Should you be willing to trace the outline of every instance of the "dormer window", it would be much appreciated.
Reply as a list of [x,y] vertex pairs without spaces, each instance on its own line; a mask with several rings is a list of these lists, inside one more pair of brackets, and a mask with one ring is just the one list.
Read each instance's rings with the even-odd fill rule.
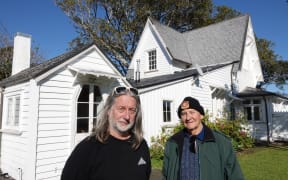
[[149,68],[150,72],[152,70],[156,70],[157,68],[156,50],[152,50],[148,52],[148,56]]

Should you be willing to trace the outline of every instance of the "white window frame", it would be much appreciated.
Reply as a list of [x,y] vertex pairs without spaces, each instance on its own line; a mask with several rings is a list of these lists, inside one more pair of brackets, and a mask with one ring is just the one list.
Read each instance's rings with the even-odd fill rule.
[[148,59],[148,71],[153,71],[157,70],[157,53],[156,49],[151,49],[153,50],[149,50],[147,53]]
[[[77,99],[76,103],[77,103],[76,107],[78,107],[79,104],[87,104],[88,106],[88,112],[87,116],[83,117],[79,117],[77,112],[76,115],[76,132],[77,134],[86,133],[91,133],[91,131],[94,125],[95,122],[96,124],[97,112],[93,112],[97,109],[94,109],[94,107],[99,105],[101,101],[95,101],[94,103],[94,96],[97,94],[94,94],[94,88],[98,88],[100,92],[100,96],[101,94],[100,87],[96,85],[92,84],[83,84],[79,95],[80,95],[84,86],[88,86],[89,90],[89,92],[88,96],[89,100],[86,102],[82,102]],[[78,127],[77,124],[78,120],[82,120],[80,119],[88,119],[88,131],[78,132],[77,131]]]
[[[265,121],[264,117],[262,113],[263,113],[263,109],[262,100],[260,99],[246,99],[243,103],[243,105],[244,113],[248,121],[249,122],[253,122],[257,123],[259,122],[263,122]],[[255,109],[258,108],[259,108],[259,120],[255,120]],[[246,108],[251,108],[251,119],[248,119],[248,114],[247,116]],[[249,104],[245,104],[245,101],[249,101]],[[258,101],[261,103],[254,103],[254,101]]]
[[5,127],[11,129],[18,129],[20,124],[20,119],[21,101],[21,97],[18,93],[17,95],[10,96],[6,98],[6,103],[5,118]]
[[[163,119],[163,123],[171,123],[172,121],[172,103],[174,103],[170,100],[168,100],[164,99],[163,101],[162,99],[162,111]],[[170,105],[170,110],[167,110],[167,106],[165,106],[164,107],[164,102],[165,104],[169,103]],[[170,116],[170,120],[168,122],[167,120],[167,116],[168,112]],[[166,107],[166,109],[164,108]]]

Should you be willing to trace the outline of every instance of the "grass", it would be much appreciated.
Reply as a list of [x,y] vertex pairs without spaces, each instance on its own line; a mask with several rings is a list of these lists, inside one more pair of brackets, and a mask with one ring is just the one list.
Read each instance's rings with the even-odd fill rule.
[[[288,179],[288,146],[267,146],[263,147],[256,147],[247,151],[242,152],[238,154],[238,159],[246,180],[284,180]],[[152,167],[156,169],[162,169],[162,161],[159,161],[152,159]]]
[[288,147],[275,147],[269,146],[271,147],[259,147],[253,148],[251,152],[245,153],[241,153],[238,157],[239,162],[245,177],[248,180],[286,180],[288,177],[288,169],[287,171],[288,163]]

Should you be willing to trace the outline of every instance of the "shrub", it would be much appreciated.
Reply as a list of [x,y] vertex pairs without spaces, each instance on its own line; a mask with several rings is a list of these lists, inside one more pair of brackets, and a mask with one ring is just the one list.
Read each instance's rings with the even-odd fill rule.
[[246,122],[245,120],[230,120],[222,119],[218,119],[214,122],[206,122],[207,126],[224,134],[230,138],[231,138],[232,143],[233,147],[236,151],[240,151],[245,149],[250,148],[254,146],[254,142],[253,138],[249,135],[248,130],[245,128]]
[[168,138],[183,128],[183,124],[181,123],[179,123],[179,124],[172,129],[173,130],[166,128],[162,128],[161,131],[160,135],[151,138],[150,155],[152,159],[160,160],[164,160],[163,159],[165,144]]
[[[247,121],[240,119],[241,120],[236,120],[218,119],[214,122],[210,122],[209,120],[209,116],[205,115],[202,121],[210,128],[221,132],[227,136],[231,138],[231,140],[233,147],[236,151],[240,151],[254,146],[254,141],[253,139],[245,128]],[[160,160],[164,160],[163,159],[165,144],[168,138],[172,135],[180,130],[184,127],[182,123],[179,123],[178,125],[171,130],[167,130],[166,128],[162,128],[161,131],[160,135],[151,138],[150,154],[152,159]]]

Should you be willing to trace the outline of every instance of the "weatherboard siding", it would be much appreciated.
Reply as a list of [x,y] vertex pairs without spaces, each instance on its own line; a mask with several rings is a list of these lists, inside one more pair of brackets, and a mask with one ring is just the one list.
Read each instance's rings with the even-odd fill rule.
[[78,60],[71,64],[72,67],[83,70],[83,69],[89,71],[100,71],[104,72],[111,73],[115,74],[115,71],[113,71],[112,65],[107,63],[103,58],[104,58],[99,52],[95,51],[89,51],[91,52],[84,53],[84,54],[80,56]]
[[280,99],[271,98],[271,109],[272,113],[271,118],[272,120],[270,129],[272,130],[272,140],[284,141],[288,141],[288,100],[286,100],[279,98]]
[[[39,116],[37,130],[38,137],[37,142],[36,179],[50,179],[48,180],[59,179],[66,160],[71,152],[71,148],[74,144],[73,140],[74,132],[73,128],[75,123],[75,111],[74,113],[75,103],[77,96],[75,93],[77,93],[79,89],[78,83],[85,83],[85,79],[79,79],[73,70],[74,69],[90,73],[99,73],[116,74],[111,64],[107,63],[103,58],[103,56],[96,51],[89,51],[84,53],[68,65],[49,76],[46,80],[42,80],[39,90]],[[72,66],[72,70],[68,69]]]
[[[175,70],[173,66],[172,68],[171,61],[171,59],[167,53],[166,54],[167,50],[165,46],[164,48],[161,41],[151,30],[151,27],[146,26],[142,34],[142,39],[139,43],[135,52],[133,56],[133,61],[132,59],[134,71],[137,70],[136,64],[137,66],[136,60],[140,60],[140,77],[143,78],[147,78],[155,76],[167,74],[171,74]],[[157,68],[156,70],[150,71],[149,72],[148,52],[152,50],[156,50]],[[130,65],[130,68],[132,68],[132,65]]]
[[211,86],[224,88],[231,88],[231,76],[230,76],[232,65],[228,65],[218,69],[214,70],[210,72],[205,72],[205,76],[203,76],[202,81],[208,82],[207,83]]
[[[20,107],[19,128],[17,128],[20,134],[14,134],[8,133],[4,131],[1,136],[1,170],[4,172],[10,172],[9,175],[16,177],[18,176],[18,168],[24,168],[27,163],[27,158],[26,153],[29,152],[29,112],[29,107],[30,109],[29,102],[30,98],[29,93],[29,83],[25,83],[12,87],[6,87],[4,95],[4,104],[7,97],[15,95],[20,95]],[[2,129],[11,129],[5,125],[7,114],[6,109],[7,105],[4,109]]]
[[70,149],[71,131],[71,113],[73,105],[72,104],[73,100],[72,99],[75,87],[73,85],[74,78],[69,70],[65,69],[66,70],[57,72],[54,76],[50,76],[46,82],[42,82],[40,87],[39,100],[39,116],[38,125],[37,132],[38,130],[37,147],[36,176],[36,179],[41,179],[43,178],[48,179],[59,178],[63,167],[66,160],[69,154]]
[[[179,118],[177,112],[178,107],[182,101],[186,96],[192,96],[198,99],[204,107],[206,109],[209,111],[211,110],[211,101],[209,88],[206,83],[198,87],[194,84],[193,86],[193,80],[187,78],[187,80],[174,83],[173,84],[165,85],[153,88],[153,90],[143,90],[144,93],[140,94],[143,111],[143,123],[144,133],[145,137],[149,144],[151,143],[151,137],[155,137],[161,133],[161,127],[173,127],[179,123]],[[171,122],[163,122],[163,100],[167,100],[172,102],[171,107]]]
[[[215,120],[215,119],[223,116],[223,112],[227,102],[225,98],[225,96],[223,96],[224,93],[217,94],[215,97],[212,97],[212,92],[214,88],[218,88],[223,89],[220,91],[225,91],[225,88],[228,92],[231,87],[231,78],[230,74],[232,66],[233,65],[229,65],[227,66],[226,66],[210,72],[205,72],[205,76],[201,77],[201,82],[206,82],[209,86],[210,88],[211,108],[209,111],[209,116],[211,120]],[[225,94],[227,93],[226,91]]]
[[[161,128],[164,126],[174,125],[178,123],[179,119],[176,112],[178,106],[185,96],[189,95],[191,90],[190,85],[192,81],[186,81],[181,83],[177,83],[169,86],[157,87],[151,91],[147,91],[140,95],[143,112],[143,120],[144,136],[150,145],[151,137],[159,135],[161,132]],[[168,100],[172,102],[171,112],[172,114],[171,118],[172,122],[163,122],[163,103],[162,105],[163,100]]]

